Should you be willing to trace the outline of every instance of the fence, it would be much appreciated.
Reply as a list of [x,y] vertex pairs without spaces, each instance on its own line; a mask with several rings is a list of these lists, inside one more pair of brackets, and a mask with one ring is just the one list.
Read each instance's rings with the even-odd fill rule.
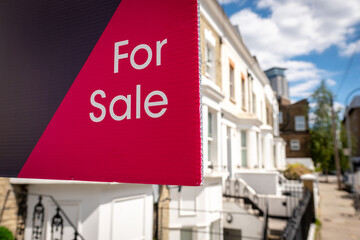
[[283,232],[282,239],[287,240],[303,239],[307,239],[309,230],[311,224],[315,218],[314,211],[314,207],[313,194],[308,191],[306,191],[303,198],[300,201],[298,206],[294,210],[292,216],[289,220]]
[[[52,195],[44,195],[22,191],[8,190],[4,198],[4,202],[2,207],[0,210],[0,224],[1,224],[3,217],[7,210],[11,210],[13,208],[7,207],[7,203],[11,192],[15,194],[17,201],[17,221],[15,235],[15,240],[24,240],[25,236],[25,230],[26,220],[29,219],[27,215],[29,207],[28,204],[28,196],[33,196],[37,197],[37,203],[33,207],[32,215],[31,220],[31,240],[38,240],[43,239],[44,234],[44,230],[45,208],[43,202],[43,198],[48,198],[55,207],[55,213],[51,220],[51,240],[63,240],[64,232],[65,221],[70,225],[74,232],[74,237],[72,240],[84,239],[78,231],[75,225],[71,221],[67,215]],[[71,239],[64,239],[65,240],[69,240]]]
[[286,214],[287,216],[291,216],[293,210],[298,206],[300,201],[303,197],[304,190],[303,184],[301,180],[284,180],[282,184],[283,191],[282,192],[283,195],[288,197],[288,201],[284,202],[284,206],[286,207]]
[[[181,219],[185,221],[189,224],[187,228],[185,223],[179,225],[175,223],[173,226],[163,225],[161,224],[158,226],[159,230],[159,240],[168,239],[210,239],[214,240],[227,239],[258,240],[268,239],[262,237],[268,235],[264,233],[257,235],[247,234],[238,229],[224,229],[221,222],[226,221],[230,222],[234,220],[237,215],[248,215],[248,213],[233,211],[210,210],[200,209],[174,208],[166,207],[159,208],[159,219],[167,218],[170,215],[181,215]],[[212,223],[208,226],[198,225],[196,219],[211,219]],[[263,227],[267,233],[268,224],[264,221],[264,225]],[[190,216],[197,217],[191,221],[188,217]],[[265,221],[266,216],[265,214],[264,218]]]
[[282,195],[277,195],[259,194],[254,191],[246,182],[241,179],[237,178],[238,179],[227,179],[225,183],[225,187],[223,195],[226,198],[233,198],[238,199],[238,201],[242,200],[244,204],[244,208],[250,208],[258,211],[260,217],[263,215],[266,208],[268,208],[268,213],[269,217],[274,218],[290,218],[294,209],[299,203],[303,195],[303,185],[302,181],[288,181],[282,183]]

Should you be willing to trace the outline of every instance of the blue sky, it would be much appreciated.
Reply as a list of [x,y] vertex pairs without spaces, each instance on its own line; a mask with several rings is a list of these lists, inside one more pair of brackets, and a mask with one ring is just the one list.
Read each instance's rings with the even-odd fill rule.
[[[289,82],[291,100],[296,101],[310,96],[313,91],[319,84],[322,79],[326,80],[329,87],[335,94],[336,105],[340,107],[345,104],[346,97],[354,88],[360,88],[360,0],[255,0],[218,0],[234,25],[238,26],[242,36],[251,53],[256,56],[263,70],[276,66],[287,68],[286,74]],[[360,90],[356,93],[360,95]]]

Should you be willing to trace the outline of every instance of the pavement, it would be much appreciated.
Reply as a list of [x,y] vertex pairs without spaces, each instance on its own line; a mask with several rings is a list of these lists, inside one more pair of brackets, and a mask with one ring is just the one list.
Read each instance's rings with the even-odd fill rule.
[[360,239],[360,216],[356,214],[355,210],[353,206],[353,202],[351,194],[345,191],[341,191],[337,190],[336,176],[329,176],[329,181],[327,184],[324,177],[320,177],[319,187],[320,193],[320,206],[319,211],[321,224],[320,233],[317,238],[323,240],[347,240],[345,239],[353,240]]

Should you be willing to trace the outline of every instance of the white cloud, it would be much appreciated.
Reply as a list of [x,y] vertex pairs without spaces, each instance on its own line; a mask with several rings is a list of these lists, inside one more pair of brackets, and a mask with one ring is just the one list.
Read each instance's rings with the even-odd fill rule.
[[326,75],[331,75],[325,71],[318,69],[313,63],[309,62],[302,61],[284,60],[282,64],[280,63],[281,66],[288,69],[286,72],[286,76],[288,81],[291,82],[295,82],[300,81],[306,79],[320,79],[324,77]]
[[[313,63],[304,61],[295,61],[290,59],[299,56],[307,55],[314,52],[321,53],[331,46],[337,46],[341,54],[348,57],[356,48],[356,44],[360,44],[360,40],[357,42],[346,44],[348,38],[353,37],[355,24],[360,23],[360,0],[348,0],[344,1],[334,0],[304,0],[300,1],[296,0],[259,0],[256,6],[260,9],[270,10],[270,15],[266,17],[261,16],[250,9],[244,9],[236,13],[229,18],[234,25],[238,25],[243,38],[250,51],[257,56],[261,66],[265,69],[276,66],[287,68],[286,74],[289,82],[292,83],[290,89],[290,96],[297,98],[309,96],[314,88],[319,84],[321,79],[328,79],[327,82],[331,86],[335,84],[334,80],[328,78],[333,74],[317,68]],[[356,49],[360,52],[360,46]]]
[[241,5],[245,3],[247,1],[245,0],[216,0],[220,3],[218,4],[224,4],[237,3]]
[[340,47],[341,48],[340,55],[343,56],[347,57],[350,56],[355,53],[359,53],[360,51],[360,38],[358,41],[352,42],[348,44],[341,44]]
[[332,86],[336,85],[336,81],[332,79],[327,79],[326,82],[329,86]]
[[313,108],[317,106],[317,103],[315,102],[310,102],[309,105],[310,108]]
[[309,98],[312,93],[312,89],[313,89],[319,84],[321,80],[313,79],[311,80],[305,81],[301,83],[294,86],[290,87],[290,95],[291,97],[302,98]]
[[337,111],[341,112],[345,110],[345,107],[342,103],[338,102],[334,102],[334,110]]
[[230,19],[234,25],[238,25],[245,41],[248,46],[258,57],[263,64],[270,60],[268,52],[272,58],[279,59],[289,58],[311,53],[312,51],[321,52],[333,45],[339,46],[344,43],[351,32],[353,32],[353,25],[360,22],[360,1],[356,0],[339,1],[337,0],[305,0],[301,1],[291,0],[260,0],[257,5],[260,8],[269,8],[272,13],[269,17],[262,17],[249,9],[244,9],[232,15]]

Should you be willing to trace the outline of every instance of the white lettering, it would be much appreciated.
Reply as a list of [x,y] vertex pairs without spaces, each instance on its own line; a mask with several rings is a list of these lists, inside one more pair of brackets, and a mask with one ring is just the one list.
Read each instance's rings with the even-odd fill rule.
[[[133,49],[130,55],[130,61],[131,65],[134,69],[141,70],[145,68],[151,63],[152,57],[152,50],[149,45],[145,44],[140,44]],[[117,42],[115,43],[114,54],[114,73],[118,73],[119,69],[119,60],[122,59],[129,58],[128,53],[119,54],[119,48],[120,46],[124,46],[129,44],[129,40],[125,40],[123,41]],[[162,48],[166,43],[167,45],[167,39],[164,39],[164,40],[156,42],[156,66],[160,66],[162,62],[161,59]],[[147,57],[146,61],[142,64],[137,64],[135,61],[135,56],[137,52],[142,49],[144,49],[147,53]]]
[[100,94],[101,97],[104,98],[106,97],[105,92],[101,90],[97,90],[93,92],[90,99],[91,105],[95,107],[100,109],[101,110],[101,114],[100,117],[95,117],[94,113],[92,112],[88,115],[90,115],[90,119],[94,122],[100,122],[104,119],[106,114],[106,110],[104,106],[103,105],[96,102],[95,101],[95,96],[99,94]]
[[[168,103],[167,97],[166,96],[163,92],[159,91],[152,91],[146,98],[144,104],[144,108],[145,110],[148,115],[149,116],[153,118],[158,118],[160,117],[166,112],[167,108],[162,108],[160,112],[158,113],[154,113],[149,110],[149,107],[152,106],[156,106],[167,105]],[[149,102],[151,97],[155,96],[156,94],[162,98],[162,101],[153,102]]]
[[[111,117],[116,121],[120,121],[126,118],[129,119],[131,119],[131,95],[127,95],[127,98],[125,98],[125,96],[120,95],[115,97],[113,97],[115,98],[111,101],[109,109]],[[124,114],[120,116],[117,116],[114,111],[114,106],[117,101],[120,101],[118,100],[123,100],[126,104],[126,110]]]
[[140,85],[136,85],[136,118],[138,119],[140,118],[141,106],[141,87]]
[[[132,67],[138,70],[144,69],[145,68],[150,64],[152,57],[152,51],[150,47],[148,45],[144,44],[139,44],[141,45],[136,46],[131,53],[130,60],[130,64],[131,62]],[[139,65],[135,62],[134,58],[137,51],[141,49],[145,49],[147,51],[148,55],[148,57],[145,63],[141,65]]]
[[117,42],[115,44],[114,63],[114,73],[118,73],[118,68],[119,60],[121,59],[128,58],[128,53],[122,54],[119,55],[119,47],[121,46],[128,45],[129,41],[127,40],[123,41]]
[[161,52],[162,46],[166,44],[167,43],[167,39],[164,39],[162,42],[158,41],[157,42],[157,50],[156,65],[159,66],[161,65]]

